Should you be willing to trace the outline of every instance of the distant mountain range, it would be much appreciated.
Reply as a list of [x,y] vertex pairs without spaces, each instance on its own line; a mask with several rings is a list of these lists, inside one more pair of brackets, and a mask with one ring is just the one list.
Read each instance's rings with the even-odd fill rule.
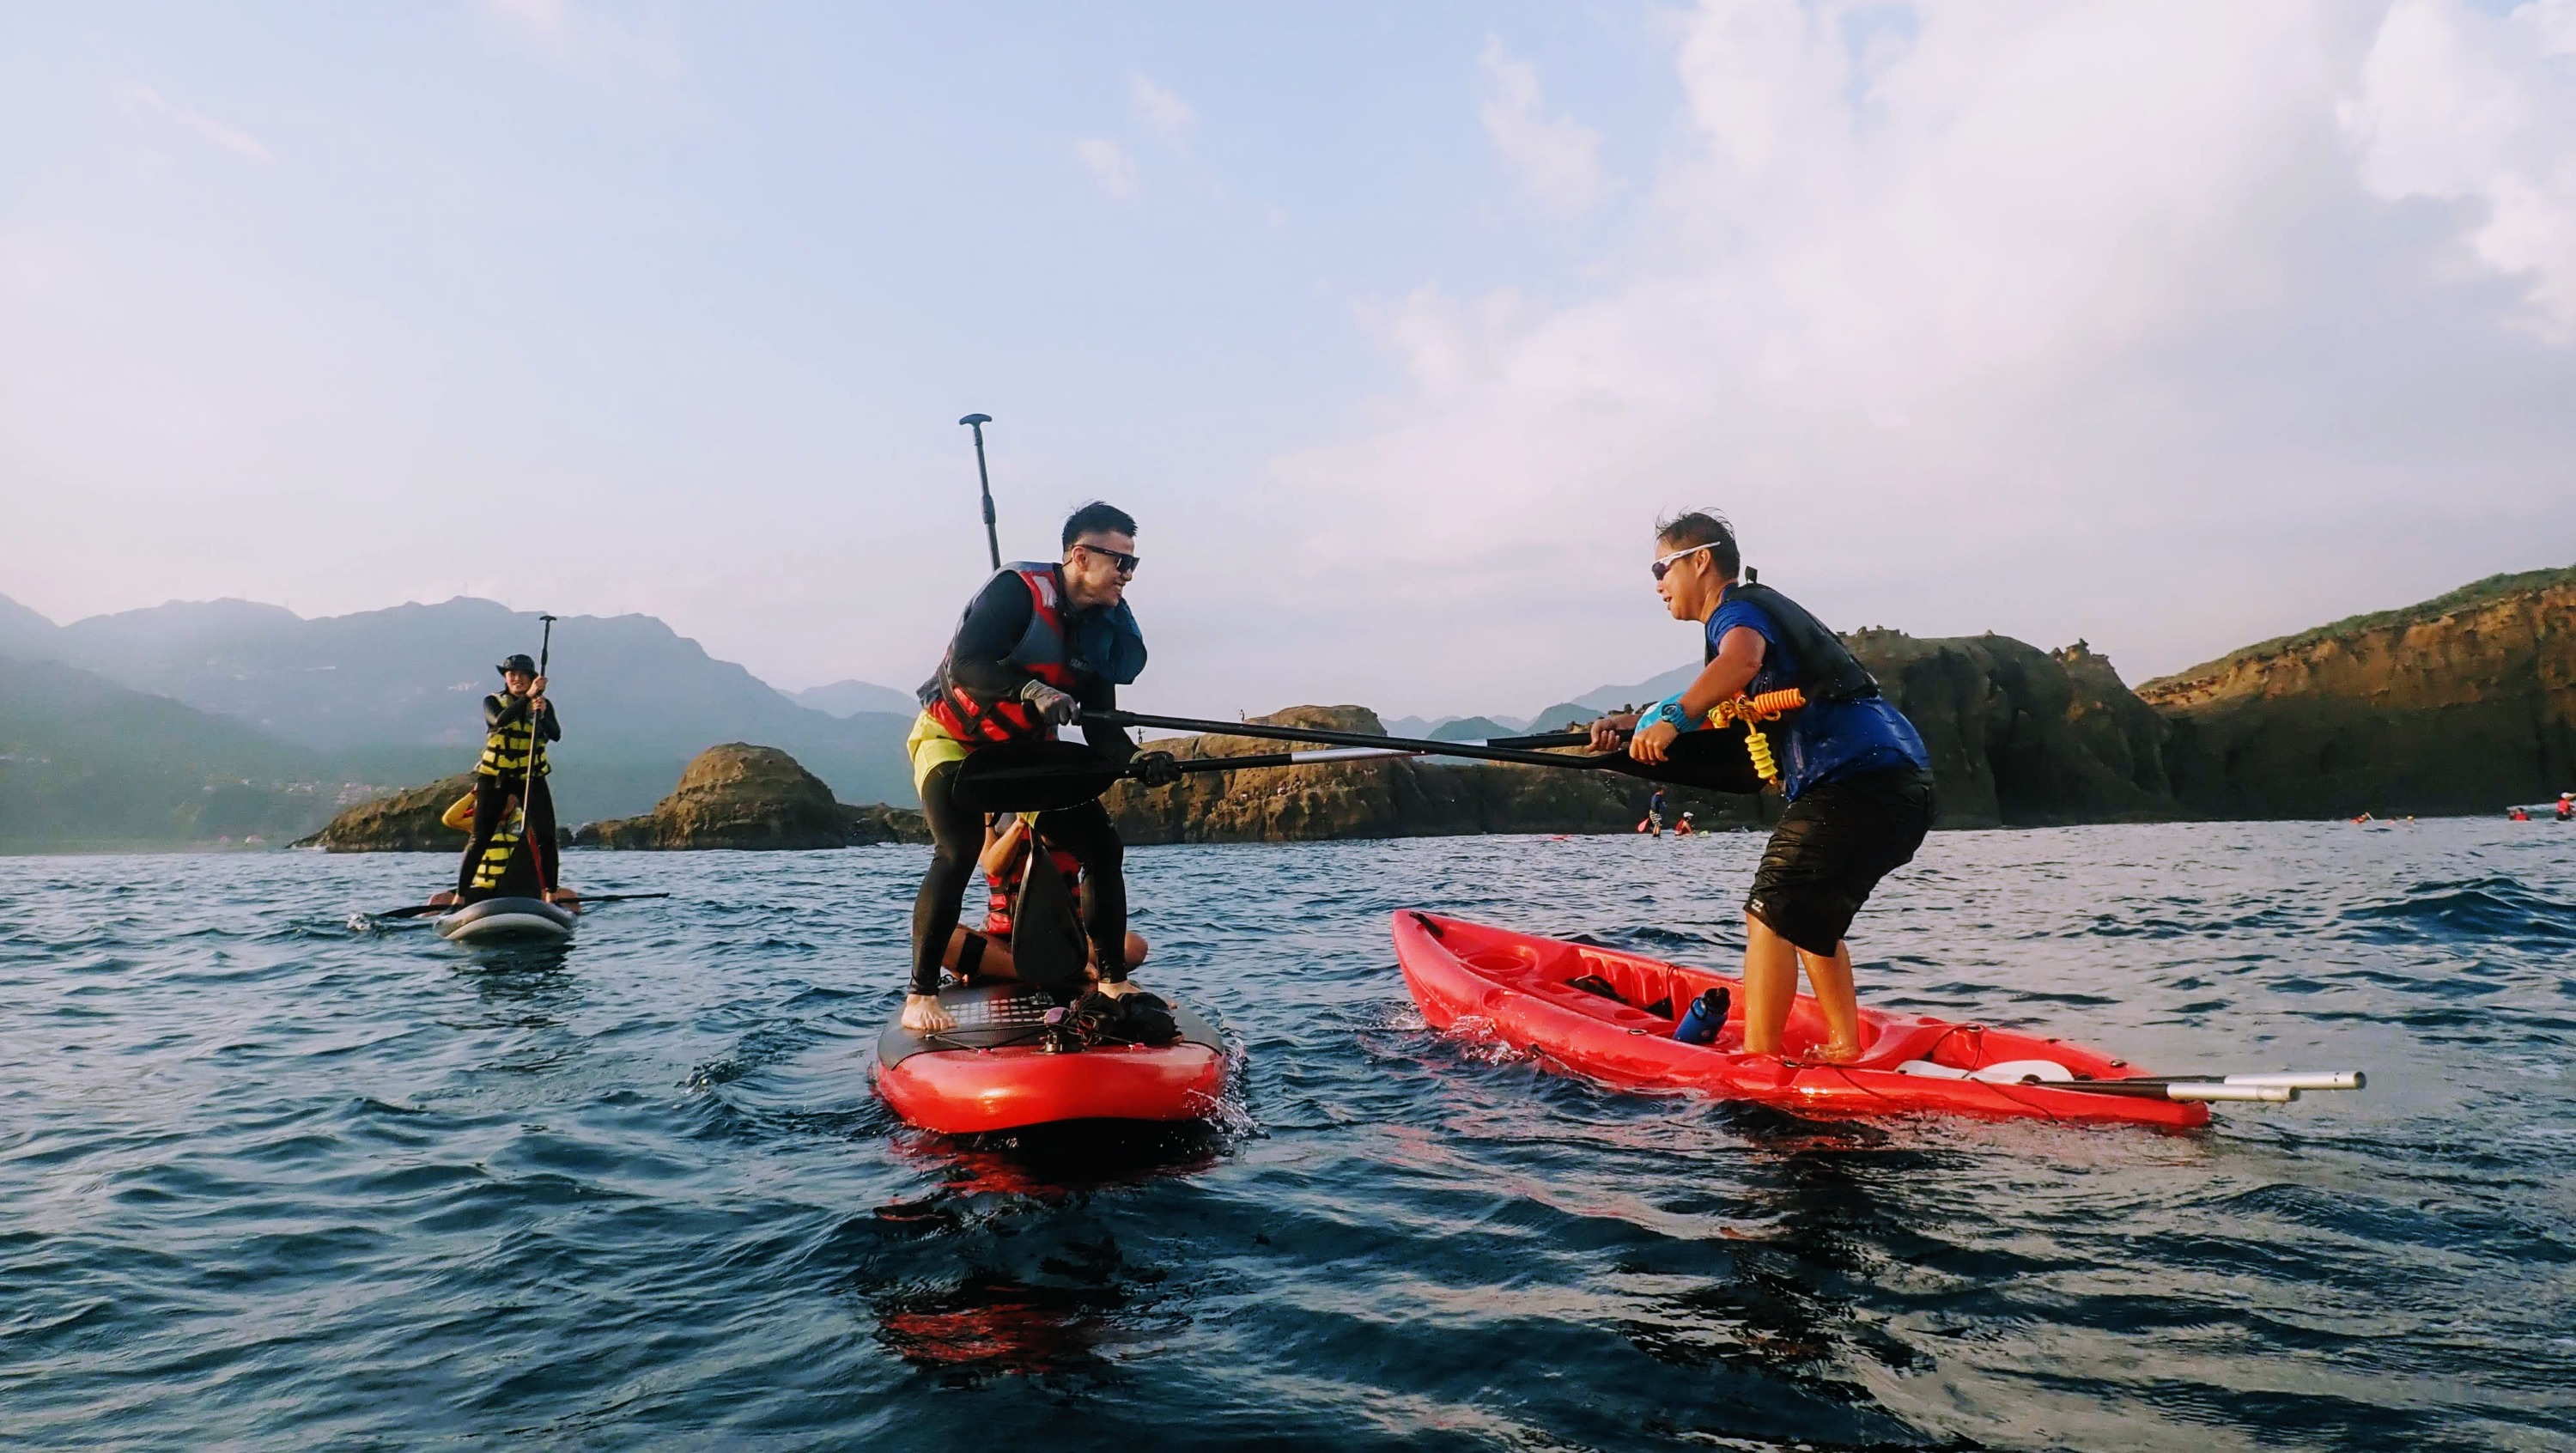
[[1622,706],[1648,704],[1683,688],[1703,669],[1699,663],[1688,663],[1636,684],[1602,686],[1525,718],[1497,713],[1463,717],[1399,717],[1385,721],[1387,734],[1448,741],[1470,741],[1496,736],[1558,730],[1575,723],[1586,723]]
[[257,838],[282,843],[329,815],[341,794],[341,767],[321,754],[165,697],[138,692],[60,663],[0,657],[0,849],[106,847],[129,844]]
[[920,709],[915,693],[852,679],[781,695],[799,705],[837,717],[849,717],[868,712],[899,714],[909,719]]
[[[491,601],[469,598],[308,620],[280,607],[238,600],[173,604],[58,624],[0,596],[0,655],[15,658],[12,719],[30,712],[69,722],[89,703],[108,713],[92,726],[134,719],[131,703],[99,707],[103,685],[178,703],[205,718],[183,734],[129,744],[137,782],[196,772],[210,779],[408,784],[466,768],[483,739],[479,700],[498,683],[495,663],[511,652],[537,653],[539,622]],[[903,801],[911,792],[901,748],[912,710],[867,710],[864,682],[821,689],[854,709],[835,713],[800,704],[649,616],[567,617],[555,625],[552,688],[567,736],[557,751],[559,810],[567,822],[648,812],[691,758],[711,744],[739,740],[786,749],[849,802]],[[19,798],[0,825],[0,841],[89,841],[100,836],[81,820],[29,821],[35,797],[62,804],[91,800],[48,791]],[[253,773],[235,753],[213,750],[226,729],[249,732],[281,749]],[[27,727],[25,750],[55,760],[52,741]],[[52,662],[79,673],[29,673],[25,666]],[[95,742],[93,755],[109,752],[111,733]]]
[[[311,620],[276,605],[240,600],[182,602],[58,623],[0,595],[0,664],[12,698],[0,719],[0,845],[192,841],[307,832],[343,798],[438,778],[468,766],[482,739],[479,699],[497,685],[496,663],[511,652],[537,652],[541,631],[535,617],[471,596]],[[785,749],[848,802],[907,801],[912,790],[900,746],[916,709],[911,691],[851,679],[792,693],[775,689],[647,615],[571,616],[555,623],[550,672],[568,735],[556,752],[558,808],[567,823],[647,813],[695,754],[718,742],[741,741]],[[1662,689],[1604,687],[1532,719],[1499,716],[1396,721],[1392,729],[1454,740],[1518,733],[1540,719],[1552,726]]]
[[[1994,637],[1922,643],[1889,631],[1849,637],[1947,756],[1943,791],[1957,821],[2085,821],[2120,815],[2303,816],[2350,812],[2463,812],[2547,797],[2576,779],[2576,569],[2497,577],[2406,609],[2334,623],[2129,690],[2081,643],[2049,654]],[[468,768],[482,737],[478,706],[503,655],[537,646],[535,619],[471,597],[314,620],[252,601],[177,603],[61,625],[0,596],[0,850],[283,840],[317,828],[338,805]],[[912,792],[901,748],[913,711],[908,693],[857,681],[783,694],[645,615],[558,621],[553,676],[567,737],[555,754],[559,811],[568,824],[648,812],[700,750],[729,740],[781,748],[822,778],[842,802],[908,802]],[[1689,662],[1639,684],[1600,687],[1528,718],[1499,715],[1388,721],[1389,732],[1458,740],[1549,729],[1678,690],[1700,668]]]

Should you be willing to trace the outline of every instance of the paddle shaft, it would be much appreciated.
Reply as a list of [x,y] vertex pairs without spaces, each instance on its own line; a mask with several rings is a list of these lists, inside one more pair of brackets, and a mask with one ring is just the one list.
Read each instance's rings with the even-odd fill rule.
[[[361,916],[373,919],[403,919],[450,912],[464,905],[454,904],[437,904],[433,905],[412,905],[389,910],[367,913]],[[592,905],[605,903],[669,898],[673,896],[670,892],[581,896],[577,899],[581,904]]]
[[[1204,734],[1382,750],[1386,755],[1439,755],[1525,765],[1586,770],[1624,770],[1633,764],[1623,755],[1578,757],[1482,744],[1380,736],[1313,728],[1297,728],[1149,715],[1117,710],[1084,712],[1084,719],[1122,728],[1141,727]],[[1228,764],[1249,765],[1250,758],[1226,758]]]
[[[519,826],[523,842],[527,834],[527,808],[532,796],[543,748],[542,721],[532,696],[526,710],[531,739],[519,804]],[[550,661],[551,626],[557,617],[541,613],[542,634],[537,679],[544,680]],[[543,881],[544,856],[533,843],[527,843],[532,860],[539,869],[541,888],[550,888]]]
[[989,557],[993,569],[998,572],[1002,564],[998,544],[996,509],[990,490],[985,446],[981,431],[982,416],[970,416],[969,423],[973,436],[978,465],[982,519],[987,532]]

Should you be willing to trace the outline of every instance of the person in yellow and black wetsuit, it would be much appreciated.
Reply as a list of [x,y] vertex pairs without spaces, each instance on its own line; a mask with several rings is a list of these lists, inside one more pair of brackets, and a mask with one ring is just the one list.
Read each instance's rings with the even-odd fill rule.
[[[470,860],[464,880],[455,892],[437,894],[429,901],[434,906],[465,905],[501,897],[532,898],[547,896],[541,882],[537,859],[518,825],[516,793],[505,794],[501,819]],[[463,808],[473,799],[460,799],[456,808]],[[561,894],[569,907],[571,895]]]
[[[901,1023],[917,1033],[941,1032],[954,1025],[936,998],[940,974],[984,838],[984,818],[956,803],[950,790],[959,764],[979,746],[1053,734],[1090,711],[1114,708],[1116,687],[1134,682],[1146,663],[1146,648],[1123,591],[1137,568],[1134,519],[1116,507],[1095,501],[1075,511],[1064,524],[1060,562],[1013,562],[997,572],[967,607],[938,671],[919,691],[923,708],[906,743],[935,851],[913,907],[911,980]],[[1122,845],[1104,807],[1095,800],[1039,815],[1033,829],[1043,843],[1074,855],[1082,869],[1083,926],[1107,996],[1126,994],[1126,904]],[[1139,756],[1135,743],[1114,727],[1085,721],[1082,735],[1112,763],[1123,766]],[[1169,753],[1144,753],[1139,776],[1148,785],[1165,785],[1180,775]]]
[[[547,780],[552,768],[535,744],[562,740],[561,727],[532,657],[515,653],[500,664],[504,690],[484,697],[483,711],[488,737],[474,773],[474,809],[468,845],[458,865],[457,892],[467,891],[495,834],[512,815],[518,793],[527,792],[523,824],[532,849],[540,892],[527,895],[552,898],[559,885],[559,856],[554,809]],[[535,755],[535,772],[530,774],[530,756]]]
[[[961,924],[954,930],[942,963],[963,981],[1016,978],[1011,950],[1013,903],[1036,851],[1031,831],[1034,814],[996,814],[986,830],[985,844],[978,863],[987,884],[986,920],[978,930]],[[1080,859],[1060,848],[1047,849],[1049,861],[1078,899],[1081,876]],[[1131,972],[1145,961],[1149,946],[1141,935],[1131,930],[1125,934],[1125,968]],[[1096,981],[1099,968],[1094,958],[1088,971]]]

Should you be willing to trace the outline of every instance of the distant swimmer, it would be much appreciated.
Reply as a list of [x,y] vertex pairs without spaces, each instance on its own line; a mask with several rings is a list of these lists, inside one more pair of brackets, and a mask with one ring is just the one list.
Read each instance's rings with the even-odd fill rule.
[[1748,898],[1743,1048],[1749,1054],[1779,1055],[1803,960],[1831,1037],[1809,1053],[1827,1063],[1858,1057],[1860,1025],[1846,933],[1858,910],[1884,875],[1912,859],[1928,832],[1934,811],[1930,757],[1919,735],[1832,631],[1787,597],[1748,578],[1739,582],[1740,552],[1730,525],[1714,514],[1686,513],[1659,525],[1651,570],[1671,616],[1704,624],[1704,669],[1688,686],[1641,716],[1607,717],[1593,724],[1593,750],[1626,749],[1640,764],[1661,764],[1683,733],[1708,730],[1711,712],[1748,695],[1796,688],[1807,703],[1789,715],[1782,782],[1788,805],[1770,839]]
[[2521,806],[2513,806],[2508,813],[2508,820],[2516,822],[2527,822],[2531,820],[2528,812]]
[[2555,811],[2556,820],[2566,822],[2576,818],[2576,792],[2562,792],[2556,802]]
[[[560,885],[560,860],[554,807],[548,781],[552,769],[540,743],[560,741],[563,733],[534,658],[514,653],[499,665],[504,690],[483,698],[483,716],[488,736],[475,770],[469,842],[459,864],[456,888],[460,896],[471,888],[504,821],[515,815],[531,847],[540,892],[551,899]],[[518,794],[525,793],[523,812]]]
[[1681,815],[1674,829],[1676,837],[1695,835],[1695,830],[1692,811],[1685,810]]

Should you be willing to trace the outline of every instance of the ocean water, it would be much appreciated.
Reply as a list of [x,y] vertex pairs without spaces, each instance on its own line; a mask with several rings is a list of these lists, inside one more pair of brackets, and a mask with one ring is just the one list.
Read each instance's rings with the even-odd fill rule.
[[1865,1001],[2067,1033],[2162,1069],[2366,1068],[2368,1091],[2220,1110],[2202,1134],[1926,1119],[1831,1125],[1701,1101],[1619,1096],[1421,1026],[1391,960],[1388,914],[1415,905],[1699,961],[1728,960],[1759,839],[1518,838],[1137,850],[1130,856],[1151,984],[1190,998],[1226,1030],[1239,1062],[1221,1122],[1205,1129],[954,1142],[901,1127],[870,1093],[871,1043],[896,1001],[919,848],[811,854],[572,854],[574,882],[677,897],[595,910],[568,951],[471,951],[412,928],[353,931],[350,911],[411,901],[444,872],[437,858],[286,855],[0,858],[0,1443],[41,1447],[1045,1447],[2567,1449],[2576,1431],[2576,828],[2453,820],[2371,831],[2343,825],[2154,826],[1935,835],[1855,931]]

